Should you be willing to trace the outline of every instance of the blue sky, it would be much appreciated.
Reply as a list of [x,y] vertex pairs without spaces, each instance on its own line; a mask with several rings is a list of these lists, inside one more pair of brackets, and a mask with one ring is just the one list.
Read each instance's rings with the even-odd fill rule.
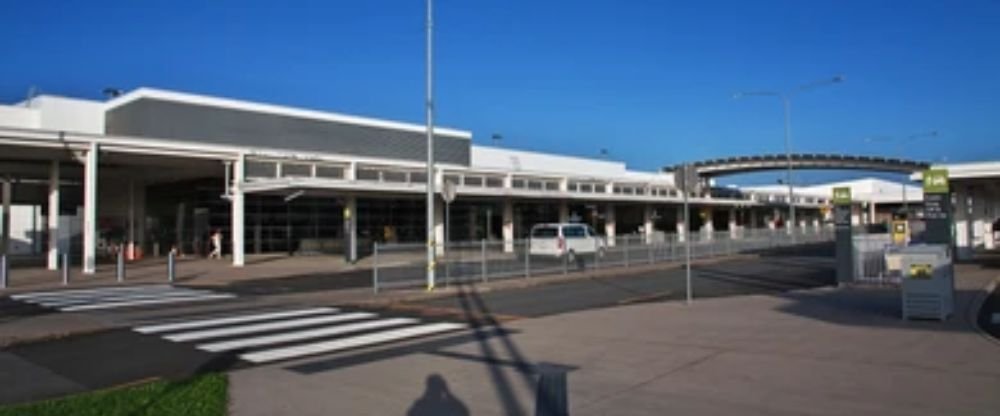
[[[737,90],[782,89],[844,73],[847,82],[802,93],[794,99],[792,109],[793,150],[900,156],[936,161],[1000,159],[1000,0],[928,1],[608,1],[437,0],[436,5],[436,73],[437,117],[440,124],[472,130],[478,143],[489,143],[492,133],[502,134],[504,146],[596,157],[602,147],[634,168],[651,170],[667,164],[713,157],[782,152],[782,115],[779,100],[763,97],[732,100]],[[423,0],[280,2],[225,1],[57,1],[6,1],[0,4],[0,101],[22,100],[31,84],[47,93],[96,98],[103,87],[155,87],[417,122],[423,122]],[[907,143],[864,141],[873,136],[903,137],[933,130],[940,135]],[[736,177],[740,183],[773,183],[780,173]],[[846,177],[837,172],[802,174],[798,180],[808,182]]]

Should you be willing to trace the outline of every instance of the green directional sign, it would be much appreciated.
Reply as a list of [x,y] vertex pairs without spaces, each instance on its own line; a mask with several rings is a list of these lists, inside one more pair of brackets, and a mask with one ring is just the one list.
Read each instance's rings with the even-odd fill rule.
[[848,205],[852,203],[851,191],[851,187],[837,187],[833,189],[833,201],[835,205]]
[[948,173],[946,169],[930,169],[923,172],[923,187],[925,193],[943,194],[949,192]]

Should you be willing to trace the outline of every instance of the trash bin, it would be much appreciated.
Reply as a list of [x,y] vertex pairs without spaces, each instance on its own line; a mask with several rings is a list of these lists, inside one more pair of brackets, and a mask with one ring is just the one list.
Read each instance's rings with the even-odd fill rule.
[[952,261],[948,246],[938,244],[921,244],[902,248],[897,252],[899,256],[902,276],[902,311],[903,319],[937,319],[943,321],[953,314],[954,302],[954,283]]

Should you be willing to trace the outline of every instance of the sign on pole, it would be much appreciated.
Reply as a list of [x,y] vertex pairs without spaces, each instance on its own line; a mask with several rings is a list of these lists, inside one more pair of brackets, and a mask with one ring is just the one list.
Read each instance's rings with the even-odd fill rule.
[[852,210],[852,195],[850,187],[838,187],[833,189],[832,199],[834,204],[833,211],[835,230],[836,270],[838,283],[841,284],[853,282],[854,278],[853,259]]
[[951,245],[951,202],[948,175],[947,169],[931,169],[923,172],[923,187],[925,231],[924,238],[925,243]]
[[455,183],[450,180],[445,180],[443,186],[441,190],[441,194],[444,202],[449,204],[455,200],[457,192],[457,187]]
[[674,172],[674,183],[682,192],[684,205],[683,203],[685,246],[685,270],[686,292],[686,302],[690,304],[693,296],[692,291],[691,277],[692,273],[691,268],[691,239],[689,235],[690,231],[690,211],[688,201],[690,192],[698,192],[700,181],[695,167],[689,164],[684,164]]

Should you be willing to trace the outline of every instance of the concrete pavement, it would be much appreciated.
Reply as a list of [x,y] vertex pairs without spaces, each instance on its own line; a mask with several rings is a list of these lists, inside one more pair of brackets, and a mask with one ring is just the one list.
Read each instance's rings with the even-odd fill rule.
[[699,300],[690,307],[680,302],[648,303],[570,313],[504,323],[502,331],[480,317],[485,304],[477,293],[467,291],[463,305],[479,328],[468,342],[406,354],[386,354],[379,360],[356,360],[336,356],[290,362],[235,371],[231,378],[231,413],[238,415],[298,414],[462,414],[463,409],[474,415],[533,414],[536,364],[545,362],[569,367],[569,399],[572,415],[622,414],[807,414],[938,415],[942,414],[995,415],[1000,405],[1000,347],[974,328],[975,306],[983,300],[983,288],[998,274],[996,269],[958,266],[957,315],[946,323],[901,321],[898,315],[898,297],[893,289],[862,288],[812,289],[773,295],[757,295]]

